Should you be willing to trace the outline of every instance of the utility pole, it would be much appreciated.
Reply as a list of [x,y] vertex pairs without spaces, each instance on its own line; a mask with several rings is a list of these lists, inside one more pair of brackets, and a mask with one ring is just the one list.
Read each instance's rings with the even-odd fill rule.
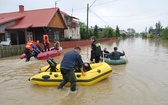
[[87,4],[87,33],[86,38],[88,38],[88,22],[89,18],[88,20],[89,14],[89,4]]
[[73,7],[72,10],[71,16],[73,16]]
[[56,0],[55,3],[55,7],[56,9],[57,2]]

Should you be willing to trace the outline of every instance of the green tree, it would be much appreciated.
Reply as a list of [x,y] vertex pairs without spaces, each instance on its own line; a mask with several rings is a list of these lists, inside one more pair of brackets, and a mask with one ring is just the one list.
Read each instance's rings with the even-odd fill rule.
[[111,27],[108,33],[109,38],[111,35],[112,37],[112,32]]
[[115,36],[115,32],[114,31],[111,27],[108,26],[102,29],[104,30],[102,32],[104,36],[104,38],[114,37]]
[[107,27],[103,28],[103,32],[102,30],[103,36],[104,38],[108,38],[108,34],[110,27]]
[[90,29],[89,32],[88,37],[89,39],[92,35],[93,37],[93,33]]
[[116,27],[116,36],[117,38],[120,37],[120,31],[118,25]]
[[161,37],[164,37],[162,38],[168,40],[168,27],[164,28],[166,29],[162,29],[161,33]]
[[159,20],[158,24],[157,22],[155,26],[156,26],[156,34],[160,34],[161,30],[162,30],[162,26],[160,22]]
[[87,37],[87,27],[85,23],[83,22],[78,21],[80,22],[78,22],[80,26],[80,31],[81,39],[86,39]]
[[128,28],[127,31],[129,36],[134,36],[136,32],[133,28]]
[[124,33],[120,35],[124,38],[126,37],[126,34]]
[[99,38],[98,30],[98,26],[96,25],[95,25],[94,29],[94,33],[93,31],[95,37],[98,38]]

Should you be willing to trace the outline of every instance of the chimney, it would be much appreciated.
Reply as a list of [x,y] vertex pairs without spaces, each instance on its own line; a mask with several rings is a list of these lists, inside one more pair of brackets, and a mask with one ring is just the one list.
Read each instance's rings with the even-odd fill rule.
[[19,12],[24,12],[24,6],[23,5],[19,5]]

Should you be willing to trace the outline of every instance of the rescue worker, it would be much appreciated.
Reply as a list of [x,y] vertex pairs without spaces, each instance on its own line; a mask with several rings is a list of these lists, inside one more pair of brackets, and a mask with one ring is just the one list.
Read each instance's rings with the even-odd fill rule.
[[96,42],[96,37],[94,36],[93,35],[90,39],[91,43],[92,41],[91,48],[91,56],[90,61],[94,63],[99,63],[101,54],[102,54],[100,43]]
[[28,62],[30,60],[31,56],[31,51],[34,49],[32,47],[33,41],[28,41],[25,47],[24,53],[26,54],[26,62]]
[[79,69],[80,68],[81,71],[84,76],[86,75],[84,71],[83,70],[83,62],[82,58],[80,54],[81,53],[81,49],[80,46],[77,46],[73,49],[75,50],[70,51],[65,53],[63,58],[61,62],[60,69],[61,67],[61,72],[63,79],[59,86],[57,88],[58,90],[62,89],[67,82],[70,82],[70,88],[71,92],[75,92],[76,90],[76,81],[77,83],[76,77],[74,72],[75,64],[77,61],[79,65],[77,65]]
[[44,34],[43,36],[44,46],[44,50],[47,51],[47,50],[50,51],[49,44],[50,44],[49,39],[47,34]]
[[[32,51],[36,52],[37,54],[41,52],[40,50],[37,50],[39,49],[35,46],[35,42],[30,40],[31,41],[28,41],[25,47],[24,53],[26,54],[26,62],[30,61],[30,59],[32,56]],[[34,55],[35,57],[37,56],[35,55]]]

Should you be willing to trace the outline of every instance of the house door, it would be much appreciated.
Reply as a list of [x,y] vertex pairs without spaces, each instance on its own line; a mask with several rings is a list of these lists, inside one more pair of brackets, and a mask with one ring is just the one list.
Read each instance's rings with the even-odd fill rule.
[[17,34],[16,33],[12,33],[10,34],[11,38],[11,44],[13,45],[17,45]]
[[3,41],[5,41],[5,33],[0,33],[0,42]]

